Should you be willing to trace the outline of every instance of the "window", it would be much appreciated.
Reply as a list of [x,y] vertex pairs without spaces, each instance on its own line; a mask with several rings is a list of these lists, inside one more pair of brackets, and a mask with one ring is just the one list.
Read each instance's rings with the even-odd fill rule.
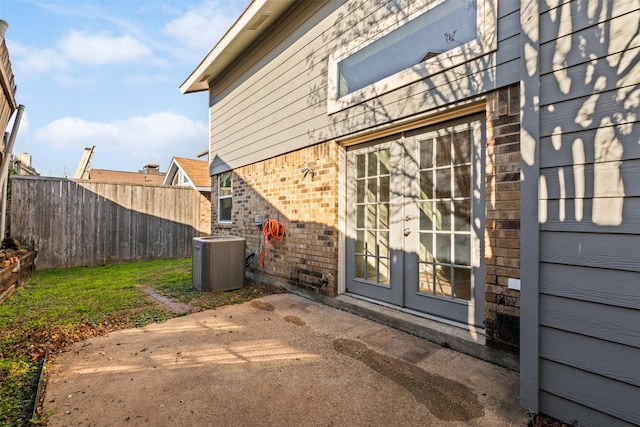
[[420,191],[418,199],[420,214],[420,291],[425,293],[470,300],[471,296],[471,274],[472,270],[471,257],[471,184],[472,166],[471,151],[472,139],[470,130],[453,132],[443,131],[439,135],[420,141]]
[[356,155],[356,251],[355,255],[356,265],[356,278],[371,281],[386,286],[390,286],[390,208],[390,149],[386,147]]
[[231,222],[232,200],[232,172],[227,172],[222,174],[218,178],[218,222]]
[[334,112],[398,88],[463,63],[495,49],[495,0],[436,0],[427,8],[384,30],[376,40],[356,40],[349,46],[331,56],[329,67],[329,86],[328,103],[329,113]]

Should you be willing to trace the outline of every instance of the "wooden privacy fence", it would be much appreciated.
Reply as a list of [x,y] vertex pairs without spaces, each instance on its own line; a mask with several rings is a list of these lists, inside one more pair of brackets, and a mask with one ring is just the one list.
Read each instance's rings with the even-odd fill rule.
[[83,266],[101,265],[149,259],[191,257],[192,238],[198,236],[199,208],[198,192],[182,187],[131,185],[41,177],[12,177],[10,228],[11,235],[23,244],[32,244],[38,253],[36,264],[38,270]]

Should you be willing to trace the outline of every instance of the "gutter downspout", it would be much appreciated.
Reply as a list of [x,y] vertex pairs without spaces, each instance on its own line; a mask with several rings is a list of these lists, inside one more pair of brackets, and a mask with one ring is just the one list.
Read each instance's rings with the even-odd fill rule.
[[22,117],[25,107],[21,103],[18,107],[12,130],[8,140],[5,146],[3,158],[0,167],[0,187],[2,188],[2,192],[0,206],[0,239],[4,239],[5,235],[6,223],[7,188],[8,176],[8,169],[11,155]]

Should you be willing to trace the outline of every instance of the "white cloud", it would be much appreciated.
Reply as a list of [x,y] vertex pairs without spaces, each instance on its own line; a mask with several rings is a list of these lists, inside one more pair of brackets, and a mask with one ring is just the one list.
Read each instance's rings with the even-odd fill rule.
[[199,54],[209,51],[214,45],[225,33],[240,15],[249,2],[248,0],[238,0],[216,1],[208,0],[190,8],[181,16],[166,24],[164,28],[164,32],[178,39],[182,44],[191,49],[197,50]]
[[20,75],[24,73],[33,72],[42,73],[52,71],[59,71],[64,70],[67,66],[67,60],[53,49],[39,49],[11,40],[7,40],[12,62],[15,70],[15,74]]
[[15,64],[16,70],[26,74],[35,72],[40,73],[54,71],[63,71],[68,70],[71,64],[77,64],[89,66],[98,66],[111,64],[134,63],[143,59],[149,59],[153,57],[153,53],[151,49],[139,40],[129,35],[115,36],[109,33],[101,33],[91,34],[75,30],[69,32],[50,48],[39,49],[13,41],[9,42],[12,60]]
[[78,159],[84,147],[96,146],[93,164],[106,169],[125,170],[137,170],[149,162],[167,165],[174,155],[193,157],[207,147],[207,137],[208,133],[206,124],[177,114],[165,112],[110,122],[89,121],[74,117],[66,117],[55,121],[33,132],[33,140],[39,144],[46,145],[51,151],[70,152],[77,152]]
[[114,36],[108,33],[89,34],[85,32],[77,31],[72,31],[57,43],[64,57],[71,61],[86,65],[101,65],[115,63],[120,63],[133,62],[152,55],[152,51],[142,42],[128,35],[120,36]]

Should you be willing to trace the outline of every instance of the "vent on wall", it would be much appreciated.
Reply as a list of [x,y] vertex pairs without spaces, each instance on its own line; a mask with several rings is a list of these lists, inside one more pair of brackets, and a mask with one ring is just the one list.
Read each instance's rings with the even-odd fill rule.
[[270,15],[266,14],[263,14],[256,18],[256,19],[253,23],[248,29],[249,30],[257,30],[267,19]]

